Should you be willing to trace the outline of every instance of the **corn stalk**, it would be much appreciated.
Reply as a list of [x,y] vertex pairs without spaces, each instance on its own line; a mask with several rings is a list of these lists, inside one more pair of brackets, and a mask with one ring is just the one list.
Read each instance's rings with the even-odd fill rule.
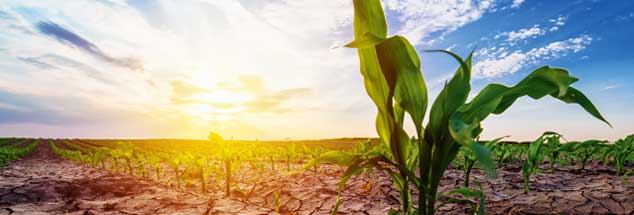
[[[431,108],[427,125],[423,126],[428,101],[426,85],[421,70],[420,59],[414,47],[403,37],[399,35],[388,37],[386,20],[379,0],[354,0],[354,40],[345,46],[357,49],[360,62],[360,70],[364,80],[365,89],[377,108],[376,129],[385,150],[377,150],[366,153],[334,152],[326,153],[305,165],[304,170],[318,163],[333,163],[348,166],[338,186],[343,189],[347,180],[353,175],[361,174],[372,169],[380,169],[386,171],[392,178],[396,187],[400,192],[401,213],[435,214],[436,209],[437,191],[441,179],[449,164],[455,159],[460,147],[468,147],[472,149],[481,167],[485,169],[489,176],[494,176],[495,172],[489,150],[475,141],[482,131],[481,122],[491,114],[500,114],[507,110],[519,97],[528,96],[534,99],[539,99],[549,95],[566,103],[577,103],[593,116],[607,123],[595,107],[581,92],[570,85],[578,80],[568,74],[566,70],[546,66],[538,68],[517,84],[511,87],[498,84],[489,84],[467,104],[467,99],[470,92],[471,66],[471,55],[465,60],[452,52],[441,50],[432,51],[445,53],[454,58],[460,65],[453,77],[444,87],[433,103]],[[416,133],[415,144],[411,144],[409,137],[403,128],[406,112],[412,120]],[[419,192],[418,207],[414,208],[412,203],[410,185],[414,185]],[[415,174],[417,168],[419,175]]]

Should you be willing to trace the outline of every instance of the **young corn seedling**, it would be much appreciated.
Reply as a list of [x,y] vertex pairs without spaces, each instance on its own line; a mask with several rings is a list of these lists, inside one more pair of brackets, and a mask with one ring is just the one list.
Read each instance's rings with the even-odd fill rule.
[[575,150],[580,158],[581,160],[581,171],[584,171],[587,165],[591,160],[591,157],[601,150],[603,146],[603,144],[607,142],[608,141],[592,140],[587,140],[589,141],[585,141],[578,144]]
[[617,140],[614,144],[610,145],[610,154],[612,155],[615,166],[616,174],[621,175],[625,173],[624,169],[625,163],[634,153],[634,134],[628,136],[625,138]]
[[148,162],[154,171],[156,176],[156,180],[159,181],[161,180],[161,165],[163,161],[163,159],[159,156],[155,154],[150,153],[149,155],[148,153],[147,160]]
[[134,153],[134,160],[137,165],[138,172],[141,176],[143,178],[147,178],[148,176],[147,165],[149,165],[148,159],[147,157],[149,156],[147,152],[143,153]]
[[123,158],[125,162],[125,166],[128,171],[128,175],[133,175],[132,160],[134,157],[134,152],[133,145],[129,143],[123,142],[118,142],[116,146],[117,150],[121,151],[120,152],[121,158]]
[[216,145],[219,150],[218,154],[224,166],[223,168],[225,172],[225,194],[227,197],[231,196],[231,190],[232,176],[233,172],[237,169],[240,164],[239,159],[239,152],[230,143],[226,141],[219,135],[215,133],[211,132],[209,138],[212,143]]
[[522,167],[522,172],[524,179],[525,193],[528,193],[529,189],[530,180],[530,176],[538,169],[544,158],[544,154],[541,152],[544,148],[545,142],[552,141],[557,141],[558,143],[558,138],[559,134],[552,132],[546,132],[537,139],[530,144],[528,150],[527,154],[527,158]]
[[[473,167],[477,161],[476,155],[475,154],[471,148],[467,147],[461,147],[460,149],[463,156],[463,170],[465,174],[465,182],[464,186],[469,188],[470,182],[470,177]],[[485,143],[484,146],[490,149],[496,145],[498,144],[498,142],[503,138],[498,138],[493,140],[492,140]]]
[[224,165],[223,170],[224,168],[225,184],[225,194],[227,197],[231,196],[231,186],[233,178],[233,173],[237,170],[240,165],[240,160],[239,153],[231,148],[228,144],[221,144],[224,145],[219,155],[221,160]]
[[176,187],[180,189],[181,183],[181,178],[185,173],[187,169],[183,170],[180,169],[181,165],[190,160],[189,156],[183,153],[180,153],[176,154],[175,152],[176,155],[170,158],[168,161],[169,166],[173,169],[175,175],[176,183]]
[[545,132],[550,134],[548,138],[548,141],[546,141],[548,150],[548,154],[547,152],[551,173],[555,172],[554,171],[554,167],[555,163],[557,163],[559,156],[562,152],[569,152],[567,153],[574,151],[575,147],[575,143],[561,143],[561,139],[565,139],[561,134],[554,132]]
[[94,156],[98,158],[102,169],[106,170],[106,157],[109,155],[110,149],[106,147],[97,147],[94,152]]
[[493,152],[495,158],[498,165],[498,168],[500,168],[506,163],[507,163],[511,162],[515,160],[517,155],[521,153],[519,148],[507,143],[500,143],[498,144],[494,144],[489,147],[488,147],[491,152]]
[[283,152],[287,168],[287,171],[290,172],[292,163],[294,163],[300,156],[300,154],[298,152],[297,146],[294,144],[292,144],[288,146],[284,148],[283,147]]
[[193,167],[196,172],[195,174],[199,177],[199,181],[201,185],[201,192],[206,194],[207,190],[207,180],[209,176],[209,167],[208,169],[209,163],[208,158],[204,156],[196,156],[192,161]]
[[[471,147],[480,165],[491,176],[495,175],[489,150],[474,140],[484,131],[480,123],[492,114],[501,114],[511,106],[518,98],[527,96],[537,100],[549,95],[566,103],[577,103],[596,118],[605,121],[593,104],[578,90],[570,86],[579,79],[569,75],[566,70],[544,66],[535,70],[517,84],[511,87],[499,84],[490,84],[483,88],[471,101],[467,102],[469,96],[472,65],[471,55],[465,60],[451,52],[442,50],[434,51],[448,54],[458,62],[460,67],[446,84],[432,104],[427,125],[423,125],[428,103],[427,91],[421,70],[421,64],[415,48],[402,36],[387,36],[387,26],[380,0],[354,0],[354,40],[345,46],[356,48],[360,62],[360,70],[364,80],[365,89],[377,108],[376,129],[381,141],[387,150],[370,152],[362,154],[346,152],[329,152],[308,163],[305,169],[317,163],[334,163],[348,167],[339,183],[341,189],[352,175],[358,175],[369,169],[382,169],[390,175],[400,193],[401,213],[435,214],[436,209],[437,191],[442,177],[449,164],[455,159],[460,147]],[[403,128],[406,114],[411,120],[416,134],[416,144],[411,144],[409,136]],[[414,209],[411,195],[410,184],[419,190],[418,207]]]
[[275,172],[276,170],[275,166],[276,164],[279,160],[279,155],[277,150],[273,149],[269,149],[267,154],[266,155],[271,165],[271,172]]
[[119,160],[122,156],[122,154],[121,150],[117,149],[113,149],[109,151],[109,155],[112,159],[112,168],[114,169],[115,173],[118,173],[120,167]]

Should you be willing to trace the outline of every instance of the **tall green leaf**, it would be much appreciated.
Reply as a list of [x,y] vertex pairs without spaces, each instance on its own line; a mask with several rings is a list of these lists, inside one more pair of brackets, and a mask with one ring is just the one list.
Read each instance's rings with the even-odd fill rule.
[[404,37],[398,36],[394,36],[380,43],[376,48],[379,61],[382,70],[388,82],[388,86],[394,91],[394,97],[399,106],[409,113],[418,131],[421,131],[427,105],[427,93],[426,86],[420,68],[420,60],[415,50],[412,46]]

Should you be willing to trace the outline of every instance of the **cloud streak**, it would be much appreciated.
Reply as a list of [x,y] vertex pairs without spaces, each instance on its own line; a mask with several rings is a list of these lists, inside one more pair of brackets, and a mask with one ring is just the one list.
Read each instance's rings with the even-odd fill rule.
[[133,70],[141,70],[143,67],[141,62],[135,59],[131,58],[116,58],[111,56],[107,54],[94,44],[93,43],[78,35],[51,21],[41,21],[36,24],[36,27],[41,33],[54,38],[60,42],[65,44],[79,49],[99,59],[119,66],[126,67]]

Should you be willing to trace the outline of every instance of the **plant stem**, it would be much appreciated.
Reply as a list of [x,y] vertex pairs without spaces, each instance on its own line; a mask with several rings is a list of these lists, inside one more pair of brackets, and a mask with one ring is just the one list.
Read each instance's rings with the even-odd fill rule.
[[468,162],[465,173],[465,187],[469,187],[470,183],[470,174],[475,163],[476,162],[470,161],[472,162]]
[[230,195],[230,191],[231,173],[231,160],[225,160],[226,177],[225,184],[225,193],[228,198]]

